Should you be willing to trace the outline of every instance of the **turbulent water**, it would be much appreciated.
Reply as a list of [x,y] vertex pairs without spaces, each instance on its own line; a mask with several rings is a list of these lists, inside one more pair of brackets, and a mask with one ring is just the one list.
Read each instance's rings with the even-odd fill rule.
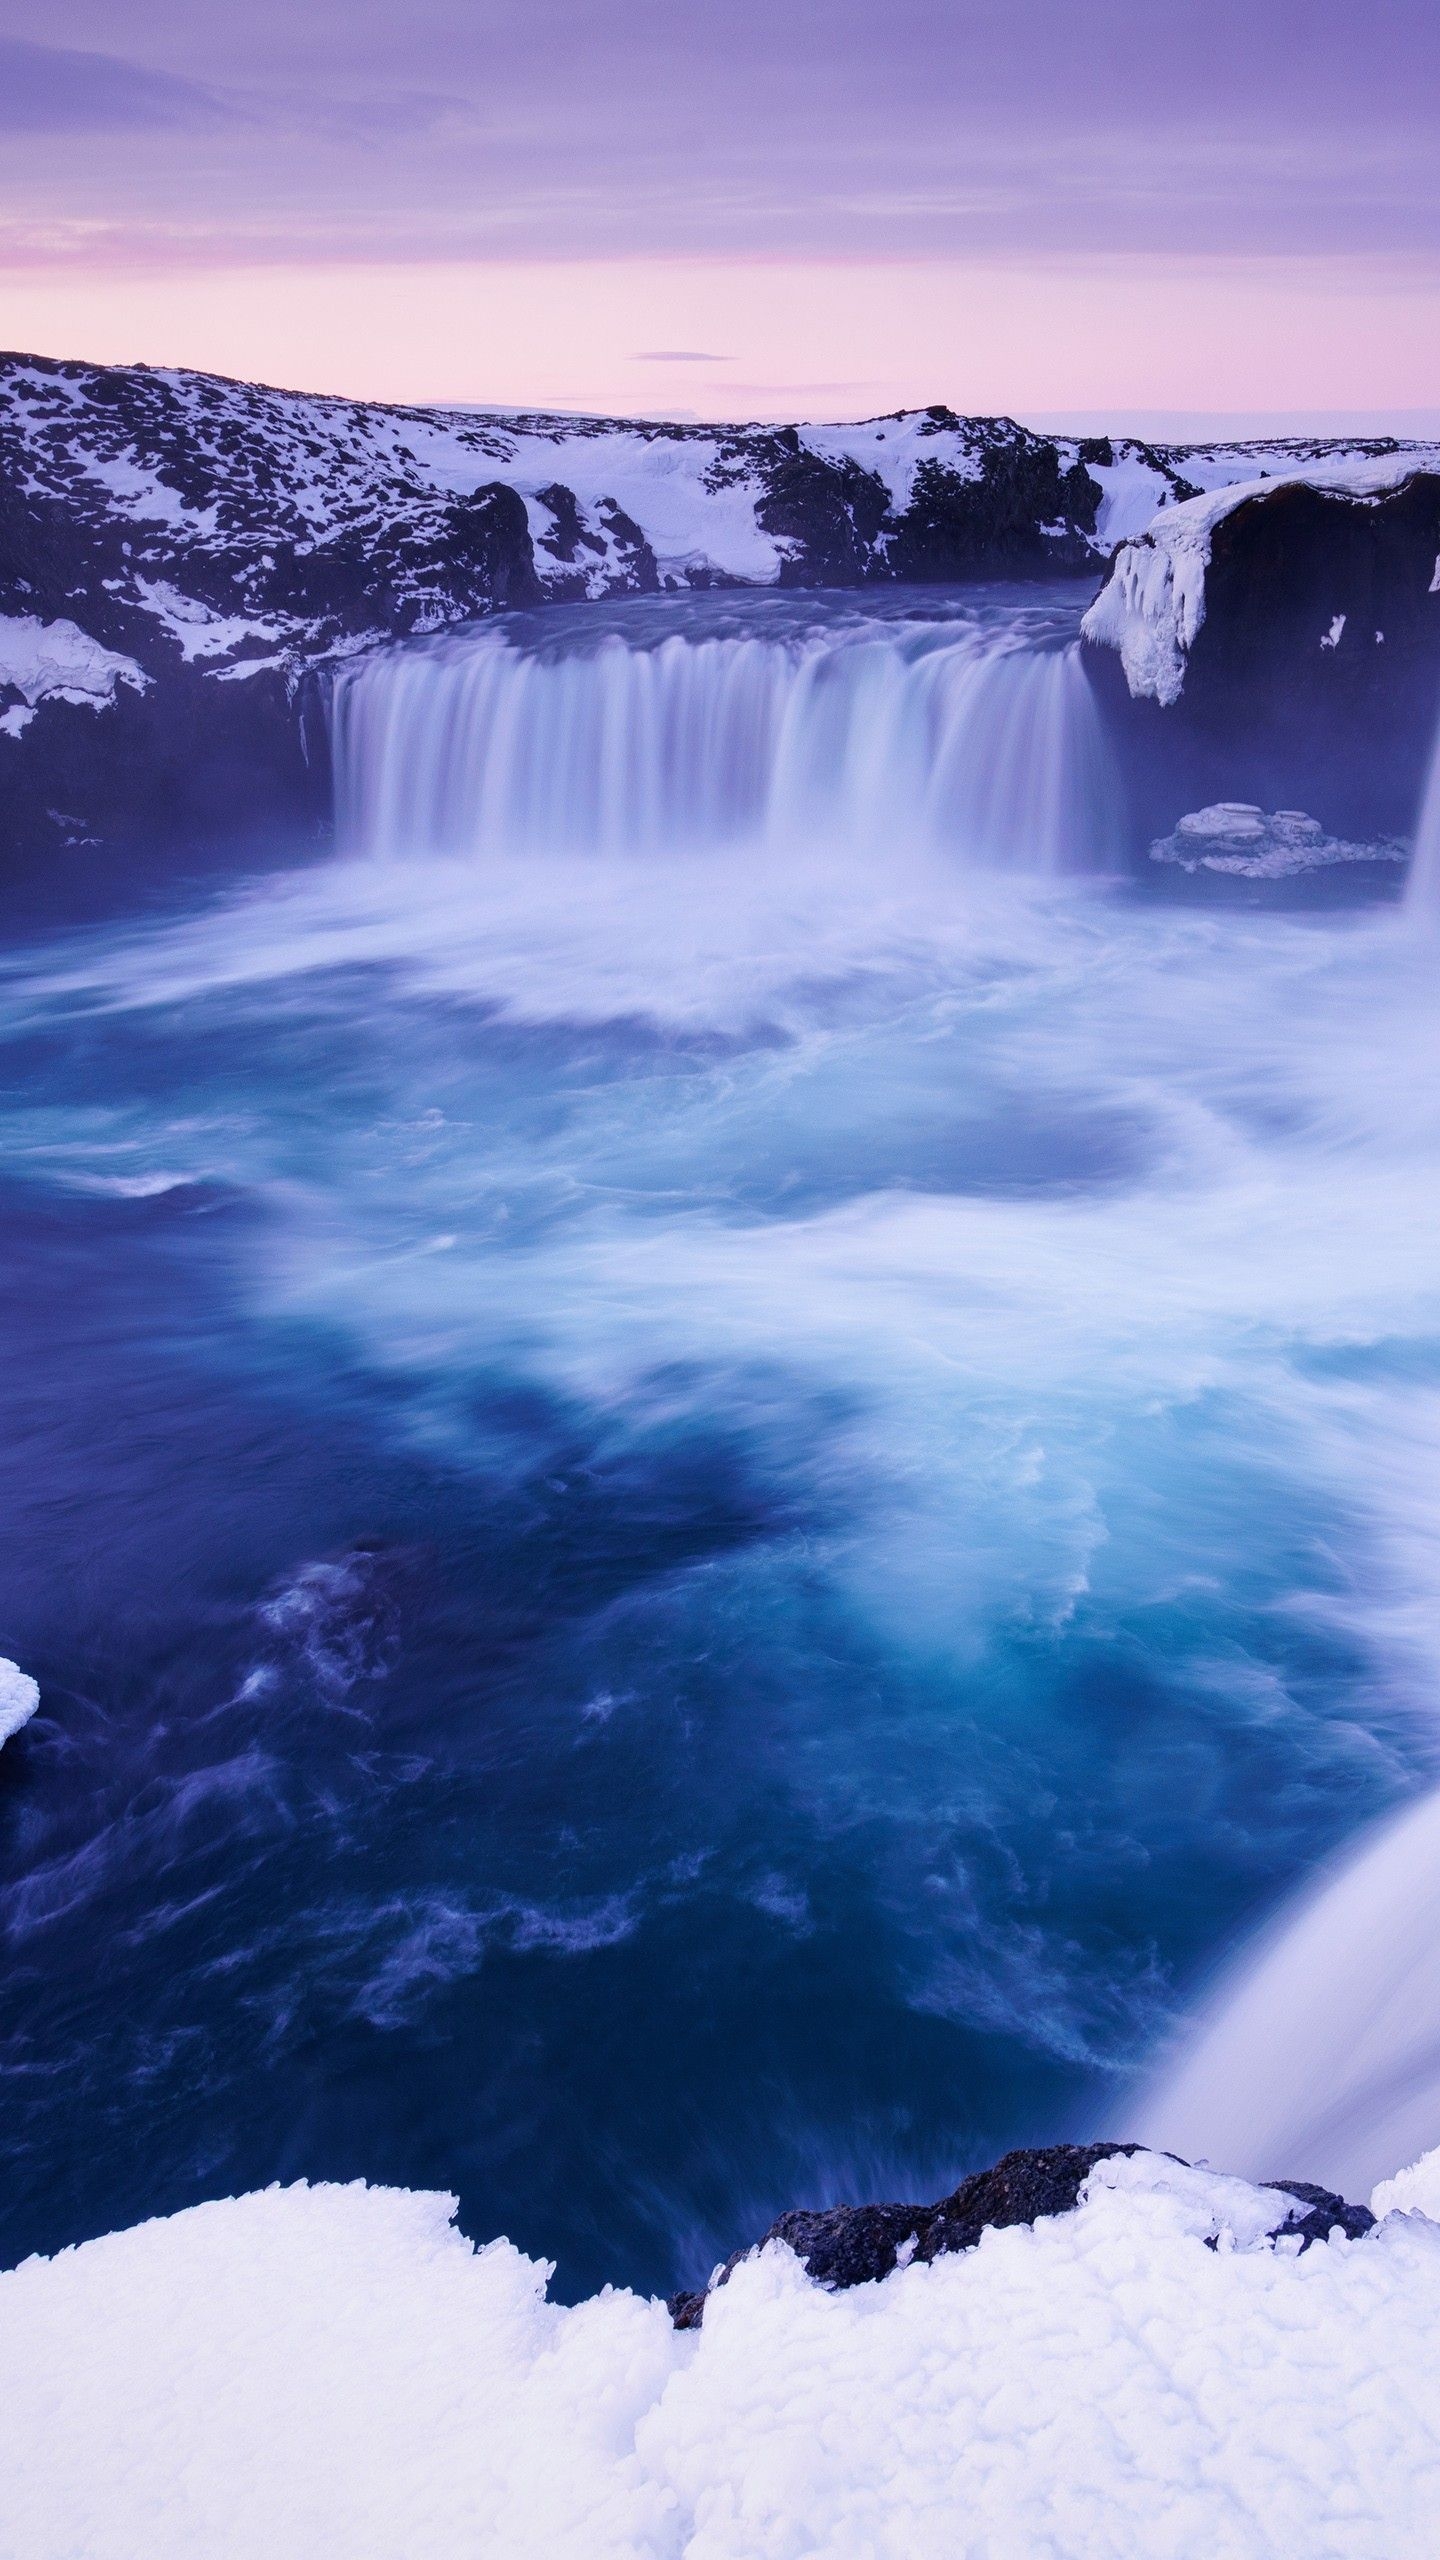
[[12,2255],[270,2178],[358,2176],[459,2189],[465,2226],[559,2257],[561,2286],[690,2280],[786,2203],[936,2191],[1011,2142],[1116,2126],[1211,1966],[1329,1853],[1434,1778],[1440,1583],[1440,1257],[1427,1207],[1440,1169],[1440,1054],[1431,945],[1396,913],[1263,914],[1143,903],[1108,879],[1109,785],[1067,645],[1079,606],[998,596],[857,608],[750,598],[523,622],[357,670],[336,714],[347,850],[339,859],[16,956],[3,981],[5,1652],[42,1679],[43,1710],[0,1754],[4,2248]]

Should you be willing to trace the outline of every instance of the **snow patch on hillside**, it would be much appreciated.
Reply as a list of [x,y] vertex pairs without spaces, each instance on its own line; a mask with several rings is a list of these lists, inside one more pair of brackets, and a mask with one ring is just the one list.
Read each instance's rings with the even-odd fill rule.
[[280,621],[224,615],[203,602],[185,594],[166,581],[151,581],[137,575],[134,581],[137,598],[181,647],[186,662],[229,654],[247,640],[271,641],[285,637],[287,626]]
[[920,410],[843,425],[806,425],[798,430],[800,444],[806,450],[829,462],[851,462],[876,476],[884,485],[893,513],[903,515],[911,504],[919,466],[928,461],[938,464],[957,479],[971,482],[984,476],[983,443],[978,431],[940,425],[929,411]]
[[0,615],[0,689],[19,692],[24,708],[15,706],[0,724],[6,734],[19,735],[36,707],[43,701],[56,700],[100,710],[112,704],[120,682],[142,691],[150,680],[133,660],[105,648],[71,620],[61,618],[48,623],[33,615]]
[[282,2552],[322,2560],[804,2560],[1010,2553],[1028,2560],[1172,2560],[1190,2553],[1430,2560],[1440,2532],[1440,2226],[1399,2211],[1359,2242],[1271,2240],[1289,2199],[1150,2155],[1101,2163],[1073,2215],[985,2235],[978,2248],[839,2295],[821,2290],[778,2244],[740,2266],[695,2333],[676,2334],[661,2303],[610,2290],[571,2309],[546,2299],[549,2270],[502,2241],[475,2252],[454,2228],[452,2198],[361,2186],[275,2189],[156,2221],[0,2276],[0,2404],[6,2412],[6,2550],[19,2560],[267,2560]]

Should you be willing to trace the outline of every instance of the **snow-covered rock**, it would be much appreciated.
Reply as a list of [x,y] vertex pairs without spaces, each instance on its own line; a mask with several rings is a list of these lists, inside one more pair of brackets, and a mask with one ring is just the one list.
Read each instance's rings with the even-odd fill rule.
[[1085,661],[1125,774],[1139,846],[1175,832],[1178,811],[1232,801],[1310,809],[1335,847],[1413,836],[1440,709],[1440,447],[1395,447],[1365,452],[1267,453],[1265,471],[1176,500],[1120,545],[1102,590],[1083,618]]
[[114,701],[117,684],[124,683],[141,692],[149,680],[134,660],[105,648],[67,617],[47,622],[32,614],[0,614],[0,703],[11,692],[20,698],[0,712],[0,734],[20,737],[39,703],[56,701],[100,710]]
[[[1440,474],[1440,447],[1415,446],[1378,453],[1324,453],[1204,491],[1157,511],[1144,529],[1132,532],[1120,544],[1104,587],[1084,619],[1084,635],[1093,645],[1118,652],[1132,697],[1148,697],[1164,707],[1177,701],[1185,683],[1189,660],[1207,615],[1207,581],[1217,529],[1248,509],[1272,505],[1283,493],[1301,490],[1354,506],[1372,506],[1414,483],[1419,475]],[[1319,625],[1314,638],[1317,649],[1337,649],[1350,616],[1342,606]],[[1384,645],[1383,631],[1373,628],[1373,645]]]
[[12,1661],[0,1657],[0,1747],[25,1725],[38,1710],[41,1690],[35,1680]]
[[1150,846],[1151,860],[1193,873],[1199,870],[1259,880],[1278,880],[1337,865],[1405,862],[1409,849],[1403,841],[1391,838],[1359,842],[1329,836],[1317,820],[1302,811],[1284,810],[1268,813],[1252,803],[1223,802],[1183,816],[1171,833]]
[[1371,2193],[1371,2208],[1379,2220],[1391,2212],[1418,2213],[1440,2225],[1440,2147],[1426,2153],[1421,2159],[1379,2183]]
[[153,2222],[0,2275],[0,2398],[5,2436],[4,2549],[16,2560],[269,2560],[280,2551],[325,2560],[843,2560],[982,2560],[1211,2560],[1428,2560],[1440,2537],[1440,2224],[1401,2208],[1360,2240],[1275,2238],[1288,2198],[1150,2154],[1098,2162],[1071,2213],[985,2234],[977,2247],[838,2293],[817,2285],[779,2242],[738,2266],[697,2332],[676,2332],[663,2304],[613,2290],[568,2309],[545,2298],[549,2271],[502,2241],[475,2252],[454,2228],[452,2198],[361,2186],[275,2189]]

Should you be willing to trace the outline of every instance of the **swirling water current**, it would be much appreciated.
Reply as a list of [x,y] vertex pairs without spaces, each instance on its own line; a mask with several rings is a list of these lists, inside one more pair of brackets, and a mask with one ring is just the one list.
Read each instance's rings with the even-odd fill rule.
[[1114,881],[1115,792],[1071,645],[1078,601],[982,594],[865,606],[774,598],[555,613],[356,667],[338,698],[339,854],[13,952],[1,979],[5,1546],[0,1646],[43,1681],[43,1711],[0,1755],[0,2245],[9,2257],[273,2178],[356,2176],[457,2189],[465,2228],[558,2258],[561,2289],[689,2281],[788,2203],[938,2191],[1009,2144],[1116,2124],[1213,1963],[1332,1850],[1424,1788],[1437,1766],[1440,1053],[1430,950],[1397,914],[1214,911],[1141,901]]

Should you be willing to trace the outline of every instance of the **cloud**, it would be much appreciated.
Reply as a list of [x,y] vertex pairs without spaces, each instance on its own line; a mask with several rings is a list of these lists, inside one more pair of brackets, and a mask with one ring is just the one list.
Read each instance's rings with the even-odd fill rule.
[[631,361],[651,363],[726,363],[735,361],[731,356],[692,350],[659,350],[655,351],[641,351],[631,356]]
[[[231,258],[269,263],[551,257],[929,258],[1131,254],[1434,257],[1440,253],[1440,10],[1433,0],[1370,0],[1362,37],[1351,0],[1295,0],[1267,10],[1241,0],[978,0],[767,0],[531,0],[323,0],[65,0],[64,30],[83,51],[12,41],[0,45],[0,125],[11,139],[0,174],[0,260],[75,256],[97,267]],[[626,361],[724,365],[724,352],[662,347]],[[49,32],[43,0],[4,0],[7,23]],[[86,153],[51,152],[47,136],[93,132]]]
[[155,72],[117,56],[0,38],[0,130],[23,134],[51,134],[195,127],[225,119],[229,111],[202,86],[165,72]]

